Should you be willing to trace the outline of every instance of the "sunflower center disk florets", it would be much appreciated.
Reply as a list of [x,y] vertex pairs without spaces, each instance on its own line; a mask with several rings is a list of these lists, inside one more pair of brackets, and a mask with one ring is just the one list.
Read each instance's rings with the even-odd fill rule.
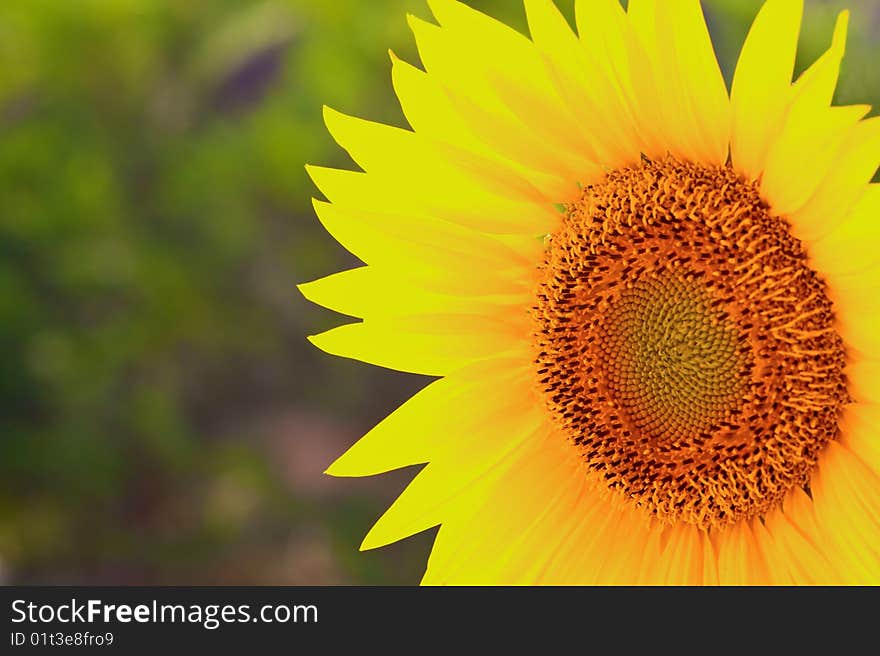
[[535,312],[538,374],[552,414],[577,446],[589,470],[662,521],[687,521],[702,527],[719,526],[765,513],[795,486],[805,486],[824,445],[837,436],[841,410],[847,401],[844,346],[834,327],[834,316],[824,283],[808,265],[805,251],[784,220],[772,215],[754,185],[741,180],[730,168],[684,164],[672,158],[610,173],[603,182],[586,188],[580,200],[568,207],[563,226],[549,241]]

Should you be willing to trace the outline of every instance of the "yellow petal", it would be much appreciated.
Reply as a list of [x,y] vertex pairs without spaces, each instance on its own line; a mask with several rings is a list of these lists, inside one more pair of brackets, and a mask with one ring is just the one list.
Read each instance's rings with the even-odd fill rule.
[[[412,465],[436,461],[448,463],[461,455],[464,450],[473,447],[474,435],[479,434],[481,442],[476,449],[505,449],[515,447],[518,431],[482,430],[487,427],[491,428],[507,417],[520,420],[524,427],[539,405],[528,403],[534,399],[533,382],[527,359],[514,356],[498,358],[477,362],[429,384],[370,431],[328,468],[327,473],[334,476],[369,476]],[[479,404],[468,402],[475,398],[482,400]]]
[[[795,84],[795,95],[782,129],[770,149],[761,186],[762,193],[767,197],[776,213],[789,216],[800,209],[817,190],[835,162],[835,158],[850,131],[870,110],[869,106],[829,107],[845,48],[848,13],[844,12],[838,21],[831,47]],[[803,166],[804,161],[811,164],[807,167]]]
[[653,68],[652,51],[655,25],[654,0],[630,2],[628,15],[617,0],[576,0],[576,20],[580,39],[590,58],[613,84],[611,96],[621,111],[621,120],[631,123],[638,138],[641,151],[654,158],[667,154],[670,136],[667,123],[658,116],[658,104],[666,105],[677,98],[673,93],[661,93],[656,84]]
[[365,173],[313,166],[307,166],[307,171],[318,188],[332,203],[368,212],[388,212],[389,198],[394,200],[394,208],[404,208],[407,215],[416,218],[437,218],[484,232],[542,235],[552,231],[559,222],[559,216],[552,206],[507,199],[468,187],[445,189],[441,185],[428,189],[414,185],[406,185],[392,178],[372,176]]
[[554,522],[552,529],[560,542],[554,546],[554,551],[536,574],[535,583],[542,585],[570,585],[582,580],[578,578],[578,574],[574,566],[573,547],[577,548],[579,531],[583,529],[583,523],[586,518],[584,510],[587,506],[596,506],[596,496],[590,486],[583,484],[577,494],[570,497],[573,508],[567,511],[569,516]]
[[650,535],[647,522],[633,511],[627,512],[619,512],[611,530],[597,546],[596,561],[600,564],[596,580],[599,584],[610,585],[632,585],[636,583],[635,576],[640,570],[644,549]]
[[752,520],[739,522],[731,527],[725,528],[718,536],[718,577],[721,585],[765,585],[769,583],[770,576],[765,557],[760,548],[759,543],[753,531]]
[[[795,105],[785,127],[771,151],[761,189],[777,215],[794,217],[817,192],[825,179],[831,175],[840,153],[852,131],[870,110],[870,106],[835,107],[815,110]],[[799,223],[793,223],[794,234],[803,240],[808,241],[817,236],[814,225],[805,222],[803,234]],[[802,162],[810,162],[810,167],[804,167]]]
[[863,585],[880,585],[880,500],[878,496],[880,480],[844,446],[832,441],[827,447],[811,484],[816,521],[823,540],[827,542],[845,582]]
[[496,296],[456,295],[432,293],[402,277],[399,271],[382,271],[374,267],[361,267],[328,276],[316,281],[299,285],[298,289],[308,300],[340,313],[359,318],[377,318],[418,314],[469,314],[498,315],[519,312],[531,302],[531,296],[525,291],[518,295]]
[[791,97],[791,84],[797,51],[798,39],[803,11],[803,0],[768,0],[762,7],[749,32],[737,65],[731,91],[732,120],[731,153],[734,167],[749,179],[759,179],[763,173],[769,149],[782,125]]
[[[482,295],[517,295],[532,289],[537,264],[540,260],[543,247],[539,240],[531,236],[504,241],[443,221],[372,211],[315,201],[314,208],[323,226],[345,248],[364,262],[388,272],[406,272],[407,278],[430,291],[453,294]],[[474,276],[473,271],[481,271],[480,276]]]
[[348,324],[308,338],[314,345],[329,354],[354,359],[395,370],[426,375],[443,376],[471,362],[501,354],[516,348],[528,337],[528,322],[524,320],[518,325],[497,318],[474,315],[419,315],[365,320],[361,323]]
[[730,102],[727,87],[716,56],[699,0],[685,2],[665,3],[669,11],[667,18],[672,27],[674,49],[684,93],[695,119],[699,142],[695,145],[694,154],[701,161],[723,165],[728,161],[730,133]]
[[840,71],[840,65],[845,54],[846,45],[850,15],[849,11],[843,11],[838,16],[829,50],[825,53],[799,77],[794,86],[796,94],[810,98],[812,103],[821,106],[828,106],[832,102],[836,89]]
[[791,583],[799,585],[825,585],[842,583],[843,579],[829,554],[817,547],[815,537],[808,537],[780,507],[766,514],[764,518],[765,534],[765,552],[774,563],[773,572],[783,574],[784,578],[775,583]]
[[429,75],[439,81],[472,131],[506,157],[548,174],[564,178],[571,183],[571,196],[576,195],[578,181],[598,165],[589,160],[572,137],[578,133],[574,122],[555,92],[537,50],[530,40],[503,24],[454,0],[436,0],[429,3],[442,29],[410,16],[410,25],[414,33],[421,58]]
[[836,328],[846,345],[851,348],[850,358],[856,360],[863,358],[876,358],[880,350],[880,332],[876,329],[880,322],[880,266],[850,275],[830,276],[826,274],[828,285],[828,294],[834,305]]
[[[568,532],[574,523],[572,519],[588,501],[584,496],[584,480],[579,477],[572,477],[564,484],[551,485],[546,495],[532,494],[521,502],[526,509],[527,521],[508,533],[506,539],[502,537],[502,548],[486,570],[490,580],[505,581],[518,585],[543,585],[560,582],[549,570],[551,562],[562,549]],[[562,475],[572,473],[563,468]]]
[[866,185],[862,195],[848,215],[826,235],[809,244],[808,252],[814,269],[833,281],[837,277],[847,277],[876,267],[880,262],[880,195],[880,184]]
[[[617,82],[621,100],[632,97],[632,83],[630,75],[629,54],[630,32],[625,13],[617,0],[577,0],[575,6],[576,24],[581,43],[591,56],[592,61],[599,65],[609,79]],[[624,106],[630,106],[629,102],[623,102]]]
[[361,551],[382,547],[440,524],[448,513],[448,505],[456,500],[462,493],[474,495],[486,489],[504,470],[510,464],[505,462],[488,468],[480,473],[475,479],[465,482],[461,488],[452,486],[443,474],[443,470],[429,464],[423,469],[396,500],[371,528],[360,546]]
[[[642,559],[638,573],[634,580],[640,585],[663,585],[666,580],[672,581],[675,577],[674,572],[680,572],[678,560],[669,556],[678,549],[674,546],[670,547],[670,542],[679,541],[677,537],[672,536],[673,527],[658,526],[650,530],[642,552]],[[702,549],[698,557],[702,567]]]
[[525,9],[532,38],[544,58],[556,90],[575,118],[575,123],[592,159],[608,169],[616,169],[639,162],[640,150],[632,125],[627,118],[628,107],[622,104],[612,85],[579,42],[566,20],[551,0],[525,0]]
[[701,532],[703,548],[703,585],[720,585],[718,567],[718,556],[716,548],[712,540],[707,532]]
[[[702,585],[704,581],[704,532],[691,525],[678,525],[669,530],[669,536],[662,557],[666,571],[664,579],[655,583],[666,585]],[[643,581],[650,584],[652,581]]]
[[854,126],[844,140],[833,160],[831,170],[806,205],[792,214],[790,218],[801,238],[810,241],[827,235],[850,214],[867,192],[869,184],[880,164],[880,117],[860,122]]
[[792,571],[791,564],[775,539],[781,537],[772,535],[766,525],[766,517],[752,524],[752,530],[758,544],[758,548],[767,563],[768,576],[767,585],[792,585],[797,583]]
[[[487,413],[490,423],[466,424],[457,428],[470,429],[471,434],[479,430],[481,439],[485,437],[492,440],[492,432],[506,442],[505,448],[486,448],[486,444],[475,441],[472,445],[462,445],[461,449],[471,447],[468,459],[457,458],[428,464],[375,524],[363,541],[362,550],[380,547],[440,524],[447,515],[454,514],[451,506],[463,503],[469,505],[480,503],[497,515],[504,513],[504,509],[493,505],[491,491],[512,467],[523,461],[523,443],[535,434],[536,422],[543,420],[535,414],[510,412]],[[472,534],[471,538],[478,544],[485,541]],[[516,513],[528,509],[516,508]]]
[[435,411],[448,411],[453,401],[470,391],[471,385],[457,385],[452,376],[432,382],[402,405],[364,436],[328,467],[325,473],[332,476],[343,477],[370,476],[405,467],[429,462],[433,453],[445,442],[431,443],[436,434],[430,430],[433,426],[432,415]]
[[[541,467],[523,470],[519,484],[525,503],[530,505],[537,501],[539,510],[546,495],[552,495],[566,485],[560,504],[572,504],[576,509],[555,518],[546,515],[543,524],[547,533],[545,541],[552,548],[553,554],[526,554],[529,561],[542,560],[543,564],[537,571],[533,570],[528,573],[529,579],[516,578],[519,582],[564,585],[606,582],[599,578],[599,571],[609,557],[628,549],[642,554],[649,534],[637,534],[633,529],[632,519],[605,499],[585,477],[581,462],[563,434],[551,430],[546,440],[530,458],[541,463]],[[639,549],[630,549],[631,543],[614,542],[613,529],[620,524],[624,525],[623,537],[639,542]],[[515,540],[517,533],[515,522],[508,521],[502,527],[490,526],[487,535],[492,536],[492,531],[504,530]],[[640,563],[624,573],[630,583],[636,582]],[[434,563],[434,570],[451,568],[446,561]],[[492,560],[492,551],[484,547],[482,551],[484,560]],[[448,543],[444,558],[455,552],[454,543]],[[539,497],[529,492],[533,489],[542,491]],[[498,496],[505,496],[504,489],[498,488]],[[555,461],[558,471],[552,468],[551,461]],[[537,471],[537,476],[533,482],[528,476],[534,476]],[[469,525],[480,522],[479,517]]]
[[619,508],[607,508],[607,504],[595,504],[600,508],[604,507],[605,512],[595,513],[590,517],[592,532],[591,536],[582,536],[580,543],[583,551],[577,562],[577,580],[586,583],[609,585],[632,585],[640,582],[634,579],[641,570],[641,557],[650,539],[650,534],[647,524],[635,517],[636,513]]
[[790,491],[783,501],[782,510],[788,522],[793,525],[804,538],[818,551],[825,553],[830,553],[828,544],[824,538],[815,517],[815,508],[812,498],[799,486]]
[[325,106],[324,117],[329,131],[339,144],[348,151],[354,161],[367,172],[392,177],[404,184],[423,189],[426,194],[441,188],[456,193],[479,194],[481,190],[489,194],[547,205],[552,204],[556,199],[546,197],[537,189],[501,162],[493,161],[475,153],[453,147],[410,131],[349,116]]
[[[562,464],[556,477],[552,471],[546,472],[551,478],[529,476],[528,468],[530,459],[527,455],[521,455],[518,461],[494,486],[483,509],[472,519],[467,540],[476,537],[476,549],[468,550],[458,563],[448,565],[446,576],[460,584],[473,584],[501,582],[511,585],[533,585],[546,582],[548,564],[563,546],[563,538],[575,515],[586,501],[581,495],[584,484],[583,478],[574,476]],[[512,493],[514,489],[524,493]]]
[[727,163],[730,131],[730,105],[727,91],[698,0],[681,0],[674,2],[657,2],[653,0],[634,0],[630,4],[628,13],[652,64],[654,84],[647,87],[641,99],[644,116],[649,116],[652,107],[663,122],[662,131],[668,150],[678,157],[719,165]]
[[415,131],[438,141],[450,143],[515,170],[523,179],[528,181],[546,197],[554,199],[562,198],[571,193],[571,184],[562,178],[536,171],[531,165],[513,161],[502,156],[473,132],[460,115],[442,87],[426,73],[392,55],[392,78],[395,91],[407,120]]
[[425,583],[468,584],[502,583],[518,585],[535,583],[546,574],[547,563],[563,545],[562,538],[571,522],[575,521],[582,509],[581,501],[589,507],[589,499],[580,497],[584,480],[572,466],[577,464],[569,452],[561,447],[568,447],[556,432],[544,430],[527,438],[510,467],[490,486],[475,512],[469,509],[475,502],[462,500],[464,518],[453,517],[440,531],[425,577]]
[[879,354],[872,354],[875,357],[855,359],[848,362],[845,371],[848,382],[848,392],[858,406],[862,404],[880,404],[880,359],[876,358]]
[[437,138],[445,138],[462,145],[467,144],[475,151],[488,155],[492,152],[470,129],[456,110],[442,87],[425,72],[397,57],[392,52],[392,82],[403,112],[410,126],[418,133]]
[[[841,422],[841,443],[874,473],[875,477],[880,478],[880,405],[873,403],[855,403],[848,406]],[[880,384],[880,380],[875,377],[872,386],[875,394]],[[872,373],[876,375],[880,367],[875,360],[872,367]],[[880,497],[877,502],[880,506]]]

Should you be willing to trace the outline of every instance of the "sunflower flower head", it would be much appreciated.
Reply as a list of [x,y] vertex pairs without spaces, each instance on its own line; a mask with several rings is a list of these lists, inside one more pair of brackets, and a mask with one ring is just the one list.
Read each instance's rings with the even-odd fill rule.
[[413,464],[427,464],[367,536],[363,548],[378,547],[439,524],[424,583],[792,584],[880,582],[880,343],[880,255],[876,246],[880,191],[871,181],[880,162],[880,122],[867,107],[831,105],[845,48],[848,14],[840,15],[829,49],[793,82],[803,0],[766,0],[748,34],[728,93],[698,0],[630,0],[625,11],[616,0],[577,0],[575,33],[550,0],[525,0],[531,39],[455,0],[430,1],[437,24],[410,18],[424,70],[392,57],[393,84],[412,130],[394,128],[326,111],[327,128],[364,171],[308,168],[327,201],[314,202],[326,230],[367,265],[300,286],[307,299],[362,320],[311,338],[321,350],[382,366],[439,377],[355,444],[327,472],[339,476],[370,475]]

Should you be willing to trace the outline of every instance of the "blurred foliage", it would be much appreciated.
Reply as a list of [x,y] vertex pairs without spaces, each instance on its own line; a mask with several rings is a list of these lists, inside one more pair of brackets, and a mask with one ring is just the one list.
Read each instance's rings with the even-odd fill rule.
[[[395,124],[404,124],[391,89],[387,50],[417,62],[404,13],[430,16],[422,0],[8,0],[0,5],[0,395],[0,561],[14,580],[57,582],[415,582],[431,536],[373,554],[358,554],[353,547],[408,475],[374,487],[355,485],[336,497],[307,488],[283,474],[277,441],[328,442],[328,451],[293,450],[293,470],[319,473],[343,448],[421,384],[421,380],[318,355],[302,337],[337,324],[339,318],[304,303],[293,286],[355,263],[322,230],[312,215],[303,164],[348,165],[321,125],[321,105]],[[875,56],[880,12],[874,0],[808,3],[802,61],[815,57],[830,39],[834,9],[854,7],[853,38],[839,96],[845,102],[880,101]],[[707,0],[706,6],[726,72],[730,71],[758,0]],[[525,30],[524,12],[518,0],[473,1],[473,5]],[[293,427],[272,438],[273,418],[292,416]],[[571,18],[574,0],[558,3]]]

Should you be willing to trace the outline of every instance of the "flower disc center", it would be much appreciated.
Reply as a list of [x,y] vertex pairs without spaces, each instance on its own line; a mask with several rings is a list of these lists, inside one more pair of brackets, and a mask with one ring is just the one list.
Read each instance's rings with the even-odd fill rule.
[[719,526],[762,514],[781,501],[794,486],[805,486],[824,446],[838,435],[842,408],[848,401],[843,343],[835,329],[833,308],[824,283],[809,266],[805,251],[784,220],[771,214],[754,184],[743,181],[728,167],[704,167],[667,159],[609,173],[604,182],[586,188],[580,200],[568,206],[561,229],[550,237],[535,308],[536,368],[552,417],[578,448],[591,474],[664,522],[686,521],[702,527]]
[[738,328],[727,319],[698,280],[677,277],[670,272],[658,272],[655,276],[635,281],[619,294],[609,309],[599,330],[601,359],[608,388],[636,427],[670,444],[695,432],[702,432],[726,418],[741,405],[751,368],[751,354],[748,344],[741,342]]

